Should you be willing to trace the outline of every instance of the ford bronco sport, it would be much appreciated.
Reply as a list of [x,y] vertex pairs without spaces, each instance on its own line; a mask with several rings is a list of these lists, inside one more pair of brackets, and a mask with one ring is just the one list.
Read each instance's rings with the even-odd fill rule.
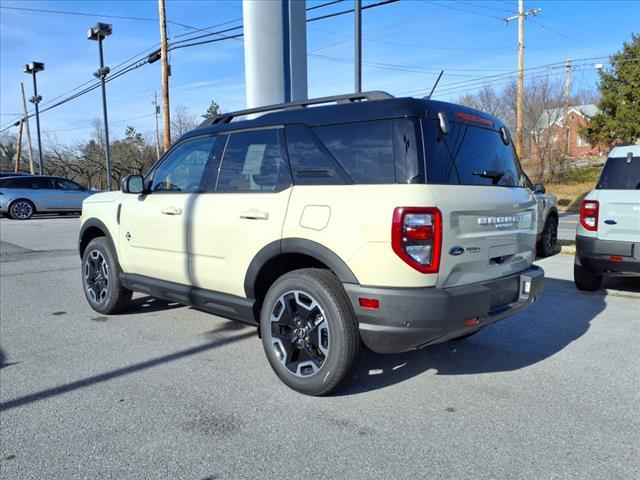
[[528,308],[543,291],[543,270],[533,265],[536,240],[536,202],[527,185],[507,129],[498,119],[466,107],[434,101],[393,97],[381,91],[284,104],[220,115],[181,137],[145,175],[124,178],[121,191],[96,194],[84,202],[79,241],[84,292],[91,308],[106,315],[125,309],[134,291],[190,305],[202,310],[257,326],[268,359],[277,376],[290,387],[305,394],[323,395],[335,388],[348,375],[362,344],[379,353],[402,352],[469,335],[491,323]]
[[574,280],[578,290],[593,291],[599,289],[604,275],[619,275],[640,276],[640,145],[614,147],[609,155],[595,189],[586,196],[582,203],[576,238],[576,252],[574,270]]

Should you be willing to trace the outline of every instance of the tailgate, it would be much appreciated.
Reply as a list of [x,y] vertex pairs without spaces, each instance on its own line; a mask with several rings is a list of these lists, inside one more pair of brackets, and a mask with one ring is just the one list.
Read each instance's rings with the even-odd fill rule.
[[640,242],[640,190],[597,190],[597,199],[599,203],[599,213],[597,235],[597,239],[633,242]]
[[517,273],[529,267],[533,261],[536,238],[536,201],[527,188],[517,188],[459,185],[431,185],[437,206],[443,214],[443,238],[438,286],[442,288],[469,284],[497,278]]

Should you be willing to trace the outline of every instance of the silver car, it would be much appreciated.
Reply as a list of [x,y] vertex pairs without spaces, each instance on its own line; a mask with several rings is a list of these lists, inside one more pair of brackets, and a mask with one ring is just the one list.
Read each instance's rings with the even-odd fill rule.
[[63,177],[39,176],[28,176],[10,177],[0,179],[0,214],[8,215],[17,220],[26,220],[36,213],[54,213],[81,212],[83,200],[96,192],[89,190],[78,184]]

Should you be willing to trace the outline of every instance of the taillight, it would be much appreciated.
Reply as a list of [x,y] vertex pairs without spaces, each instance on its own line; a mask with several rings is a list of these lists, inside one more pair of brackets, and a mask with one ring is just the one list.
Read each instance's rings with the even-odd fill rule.
[[594,200],[583,200],[581,207],[580,216],[580,222],[584,228],[590,231],[597,231],[598,225],[599,202]]
[[410,207],[397,207],[394,211],[392,227],[392,248],[397,255],[413,268],[422,273],[436,273],[439,269],[442,235],[442,216],[440,211],[436,208]]

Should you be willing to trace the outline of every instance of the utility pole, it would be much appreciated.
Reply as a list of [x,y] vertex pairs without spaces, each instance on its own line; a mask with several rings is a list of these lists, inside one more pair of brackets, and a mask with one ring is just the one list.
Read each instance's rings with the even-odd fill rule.
[[524,0],[518,0],[519,10],[518,15],[505,18],[503,20],[507,25],[513,20],[518,19],[518,71],[517,94],[516,132],[516,153],[521,157],[523,153],[524,138],[523,125],[523,101],[524,79],[524,21],[527,16],[536,16],[543,10],[539,8],[533,8],[525,12],[524,9]]
[[158,116],[160,112],[160,109],[157,102],[157,93],[158,92],[154,91],[154,99],[153,103],[154,107],[154,112],[156,127],[156,149],[157,159],[161,158],[160,157],[160,151],[159,128],[159,121]]
[[158,0],[161,43],[162,78],[163,121],[163,130],[164,134],[163,141],[163,151],[167,151],[169,149],[171,141],[170,128],[170,116],[169,93],[169,70],[167,44],[166,22],[165,9],[165,0]]
[[41,137],[39,117],[39,108],[38,106],[43,97],[37,94],[37,87],[36,74],[46,68],[43,62],[32,62],[25,65],[23,69],[24,73],[31,74],[33,81],[34,94],[30,101],[34,104],[35,108],[36,124],[39,159],[39,174],[44,176],[44,166],[42,152]]
[[572,60],[568,59],[566,64],[565,79],[565,88],[563,102],[563,117],[564,139],[564,145],[563,149],[566,156],[569,150],[569,136],[570,132],[568,123],[569,101],[570,96],[571,68]]
[[19,172],[20,159],[21,155],[22,145],[22,134],[23,130],[24,118],[21,118],[19,122],[19,129],[17,141],[17,147],[15,167],[14,172],[17,173]]
[[361,30],[361,21],[362,17],[361,12],[361,0],[355,0],[355,71],[355,93],[360,93],[362,90],[362,72],[361,68],[362,60],[362,48],[361,41],[362,37]]
[[103,40],[108,36],[112,34],[112,25],[103,23],[98,23],[87,32],[87,39],[94,41],[98,41],[99,53],[100,69],[94,73],[95,77],[100,79],[101,85],[103,109],[105,144],[105,157],[107,173],[107,190],[112,191],[112,164],[110,154],[110,149],[106,91],[106,76],[110,73],[110,69],[104,65],[103,44]]
[[30,132],[26,102],[24,87],[22,81],[20,85],[21,89],[23,108],[23,117],[26,124],[26,133],[28,146],[29,158],[29,168],[32,175],[34,174],[33,157],[33,153]]

